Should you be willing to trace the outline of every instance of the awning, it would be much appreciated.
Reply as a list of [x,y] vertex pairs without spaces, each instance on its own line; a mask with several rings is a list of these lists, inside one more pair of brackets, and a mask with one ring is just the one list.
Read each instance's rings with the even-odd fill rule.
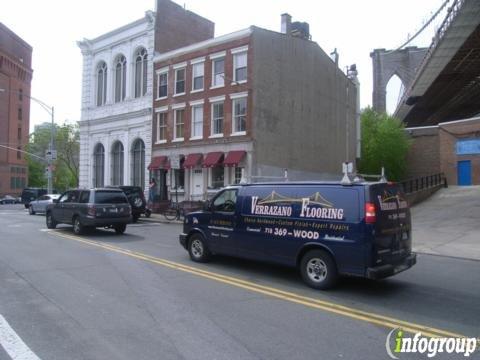
[[148,170],[164,169],[167,158],[167,156],[158,156],[153,158],[149,166],[148,165]]
[[229,151],[224,161],[224,165],[227,166],[237,166],[243,159],[246,154],[246,151],[242,150],[238,150],[240,151]]
[[196,153],[194,154],[189,154],[187,155],[183,164],[183,167],[186,168],[192,168],[198,165],[204,155]]
[[204,167],[211,167],[221,165],[222,159],[223,161],[224,153],[222,152],[211,152],[207,154],[204,161],[202,165]]

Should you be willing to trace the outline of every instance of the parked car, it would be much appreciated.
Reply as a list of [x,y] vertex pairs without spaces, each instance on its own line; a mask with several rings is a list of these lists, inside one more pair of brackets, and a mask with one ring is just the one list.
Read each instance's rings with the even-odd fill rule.
[[69,224],[73,224],[73,230],[75,234],[82,234],[85,229],[98,227],[113,228],[117,234],[121,234],[125,232],[128,223],[131,222],[131,207],[125,194],[119,189],[107,188],[89,189],[82,189],[70,190],[65,192],[56,200],[51,204],[47,205],[46,214],[46,224],[49,229],[54,229],[59,223]]
[[151,210],[147,208],[147,203],[142,188],[138,186],[117,186],[124,192],[127,197],[132,209],[132,222],[136,222],[142,214],[148,218],[151,214]]
[[336,182],[298,182],[263,184],[248,184],[229,187],[221,191],[205,206],[204,211],[190,213],[185,217],[183,231],[179,239],[181,244],[188,252],[193,261],[206,262],[212,254],[222,254],[281,264],[298,268],[305,283],[313,288],[324,289],[333,286],[339,275],[350,275],[375,279],[379,279],[394,275],[411,267],[416,263],[416,254],[412,252],[411,223],[410,209],[400,186],[392,183],[359,181],[347,184]]
[[2,198],[0,198],[0,204],[16,204],[18,200],[17,199],[17,198],[10,195],[7,195]]
[[27,210],[29,207],[30,202],[35,200],[39,197],[43,195],[47,194],[47,189],[41,188],[24,188],[22,192],[21,197],[21,201],[24,205]]
[[47,194],[41,196],[35,200],[31,201],[29,205],[29,215],[33,215],[38,212],[45,213],[48,204],[53,204],[54,200],[59,198],[61,194]]

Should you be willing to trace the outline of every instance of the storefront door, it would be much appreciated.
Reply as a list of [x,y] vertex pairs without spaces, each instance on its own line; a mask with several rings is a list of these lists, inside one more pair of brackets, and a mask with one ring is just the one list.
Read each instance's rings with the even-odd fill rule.
[[201,169],[195,169],[197,170],[193,170],[192,179],[192,193],[191,193],[193,200],[196,200],[201,199],[202,196],[204,191],[203,190],[203,170]]

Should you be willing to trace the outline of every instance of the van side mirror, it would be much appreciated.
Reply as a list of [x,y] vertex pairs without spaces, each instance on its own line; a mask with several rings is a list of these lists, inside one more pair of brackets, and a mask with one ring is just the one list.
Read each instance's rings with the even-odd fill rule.
[[209,200],[207,200],[204,202],[203,209],[205,211],[211,211],[210,206],[211,208],[211,204]]

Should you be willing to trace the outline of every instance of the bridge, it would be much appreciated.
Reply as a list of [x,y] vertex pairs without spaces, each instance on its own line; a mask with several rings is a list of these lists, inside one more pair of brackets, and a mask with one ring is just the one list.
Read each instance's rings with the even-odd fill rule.
[[456,120],[471,117],[480,113],[480,0],[454,0],[449,6],[446,16],[436,33],[429,48],[425,50],[421,61],[415,67],[413,79],[408,79],[408,83],[404,84],[406,89],[398,105],[394,115],[404,121],[407,127],[435,125],[441,122]]
[[448,10],[447,15],[436,34],[420,65],[416,70],[414,79],[407,88],[398,106],[394,115],[404,121],[408,127],[434,125],[440,122],[462,119],[474,116],[480,112],[480,0],[455,0]]

